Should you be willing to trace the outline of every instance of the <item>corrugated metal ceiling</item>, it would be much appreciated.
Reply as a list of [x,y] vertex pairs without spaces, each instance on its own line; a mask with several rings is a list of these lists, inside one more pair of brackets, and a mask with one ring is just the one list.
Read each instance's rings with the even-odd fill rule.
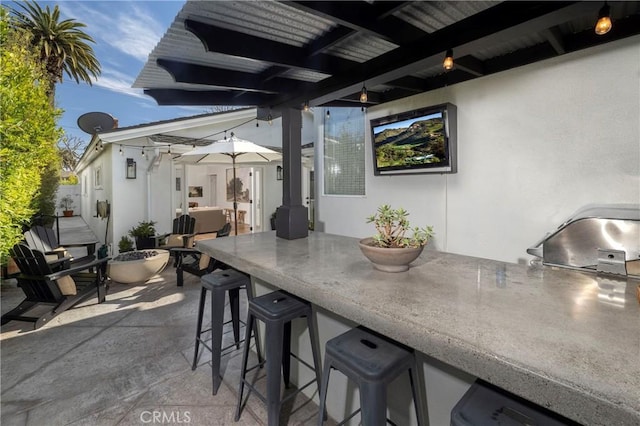
[[[340,100],[357,100],[357,92],[365,79],[373,87],[381,87],[380,97],[370,92],[371,102],[380,102],[468,79],[527,63],[526,52],[531,51],[535,60],[563,53],[563,43],[569,43],[573,50],[608,41],[604,38],[592,40],[588,37],[600,5],[589,2],[521,2],[466,1],[367,2],[188,1],[152,52],[133,86],[152,90],[146,92],[158,95],[157,89],[172,89],[161,94],[162,102],[172,104],[189,103],[189,95],[204,91],[212,95],[191,100],[195,105],[210,101],[214,104],[271,105],[300,102],[305,96],[319,104]],[[611,6],[614,19],[625,19],[624,34],[610,36],[609,40],[640,33],[638,29],[628,29],[638,20],[639,2],[613,2]],[[462,64],[442,80],[441,58],[447,48],[453,48],[457,64]],[[187,29],[184,21],[207,24]],[[171,67],[157,65],[159,59],[172,61]],[[404,75],[415,80],[393,83]],[[182,69],[181,81],[175,82],[176,72]],[[491,37],[504,31],[508,30],[508,36]],[[483,29],[488,20],[494,30]],[[188,78],[195,73],[200,76],[196,79]],[[236,79],[228,71],[239,73]]]

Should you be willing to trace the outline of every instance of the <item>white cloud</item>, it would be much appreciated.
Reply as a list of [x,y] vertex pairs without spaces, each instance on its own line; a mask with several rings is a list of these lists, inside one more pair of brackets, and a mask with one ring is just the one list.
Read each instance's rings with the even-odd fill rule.
[[96,42],[96,51],[110,47],[128,55],[142,62],[146,61],[148,55],[163,36],[164,26],[154,18],[148,7],[154,3],[112,2],[74,2],[72,3],[63,3],[59,5],[64,15],[87,24],[86,32],[93,36]]
[[131,86],[133,81],[132,77],[117,70],[113,69],[103,69],[101,75],[98,79],[94,80],[94,85],[117,93],[139,98],[148,99],[147,95],[144,95],[141,89],[133,89]]

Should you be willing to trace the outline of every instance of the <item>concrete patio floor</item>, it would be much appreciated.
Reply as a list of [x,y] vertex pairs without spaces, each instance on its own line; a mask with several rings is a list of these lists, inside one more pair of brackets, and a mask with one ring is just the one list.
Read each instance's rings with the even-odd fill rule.
[[[163,272],[142,285],[128,285],[112,282],[105,303],[100,304],[93,298],[59,315],[45,326],[34,332],[30,323],[12,321],[2,327],[0,335],[1,388],[0,423],[4,426],[25,425],[113,425],[170,424],[215,425],[266,425],[266,409],[254,394],[248,399],[239,422],[234,422],[241,350],[233,350],[222,358],[223,382],[216,396],[212,395],[210,359],[208,351],[201,352],[198,369],[191,371],[197,306],[200,290],[200,279],[186,273],[184,287],[176,287],[174,268],[169,265]],[[314,425],[317,420],[317,405],[299,395],[290,406],[283,409],[281,424],[298,425]],[[15,280],[2,281],[0,304],[2,314],[16,306],[23,298],[23,293],[16,285]],[[63,231],[61,226],[61,241],[72,242]],[[230,342],[233,336],[227,332],[224,338]],[[260,380],[257,387],[263,387],[265,380]],[[243,300],[243,313],[247,302]]]

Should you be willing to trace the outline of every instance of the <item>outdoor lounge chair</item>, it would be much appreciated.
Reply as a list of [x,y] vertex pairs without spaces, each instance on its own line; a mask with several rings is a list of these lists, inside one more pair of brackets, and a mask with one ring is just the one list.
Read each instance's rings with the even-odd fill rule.
[[28,246],[33,249],[43,253],[48,261],[52,261],[58,258],[68,257],[69,255],[65,248],[76,247],[86,247],[87,251],[87,255],[79,258],[71,258],[71,264],[75,264],[79,265],[91,262],[95,259],[96,241],[81,243],[66,244],[65,246],[61,246],[58,241],[55,233],[53,229],[41,226],[34,226],[24,233],[24,238]]
[[178,217],[173,220],[172,232],[170,234],[166,234],[156,237],[160,243],[156,247],[163,249],[169,249],[175,247],[193,247],[194,243],[196,219],[186,214],[185,214]]
[[[187,248],[172,248],[171,252],[176,261],[176,275],[177,286],[183,286],[183,274],[186,272],[201,277],[206,274],[210,273],[217,269],[229,269],[228,265],[206,254],[202,253],[196,249],[191,247]],[[221,237],[225,237],[229,235],[231,227],[230,223],[226,223],[221,230],[217,232],[217,238]]]
[[[178,217],[173,220],[172,233],[168,234],[160,235],[156,237],[157,241],[156,247],[161,249],[170,250],[173,248],[191,248],[194,246],[195,228],[196,219],[186,214],[185,214]],[[177,267],[178,260],[173,251],[169,251],[174,258],[174,267]]]
[[[105,300],[106,290],[106,266],[108,258],[103,258],[78,266],[72,266],[67,269],[54,271],[42,252],[34,250],[23,244],[16,244],[12,250],[12,256],[20,269],[21,274],[17,276],[18,284],[27,297],[15,308],[1,317],[0,323],[4,325],[11,320],[34,322],[34,330],[39,328],[61,313],[95,294],[100,304]],[[88,272],[89,269],[96,272]]]

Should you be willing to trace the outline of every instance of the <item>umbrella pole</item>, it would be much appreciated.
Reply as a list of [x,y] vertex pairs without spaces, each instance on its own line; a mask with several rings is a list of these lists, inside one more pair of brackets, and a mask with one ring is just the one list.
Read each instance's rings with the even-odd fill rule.
[[236,175],[235,160],[235,156],[236,155],[232,156],[233,178],[233,186],[234,202],[233,207],[234,205],[234,225],[235,233],[236,237],[238,235],[238,231],[237,226],[238,225],[237,218],[237,208],[236,187]]

